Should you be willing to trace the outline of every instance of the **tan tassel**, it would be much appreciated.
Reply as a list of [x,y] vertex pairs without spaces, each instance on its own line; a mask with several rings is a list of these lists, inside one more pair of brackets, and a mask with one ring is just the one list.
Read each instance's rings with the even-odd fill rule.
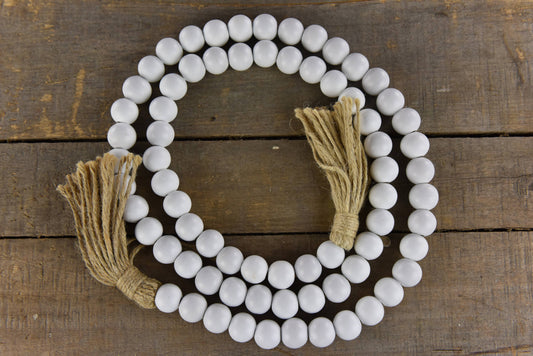
[[[358,215],[367,193],[369,182],[366,154],[360,138],[359,119],[359,100],[345,97],[334,105],[333,111],[325,108],[315,108],[295,109],[295,115],[303,124],[308,141],[312,149],[314,158],[327,177],[330,185],[332,199],[336,210],[330,234],[330,240],[339,246],[347,250],[352,248],[359,225]],[[356,107],[355,124],[353,121],[352,110],[354,103]]]
[[[130,252],[123,217],[126,201],[136,176],[137,169],[142,161],[141,157],[131,154],[119,159],[109,153],[87,163],[79,162],[76,171],[66,177],[67,183],[56,188],[66,198],[73,212],[80,250],[84,261],[92,276],[101,283],[110,286],[114,286],[141,307],[149,309],[155,308],[154,299],[160,282],[145,275],[133,265],[133,259],[142,246],[138,246]],[[115,174],[116,170],[122,174]]]

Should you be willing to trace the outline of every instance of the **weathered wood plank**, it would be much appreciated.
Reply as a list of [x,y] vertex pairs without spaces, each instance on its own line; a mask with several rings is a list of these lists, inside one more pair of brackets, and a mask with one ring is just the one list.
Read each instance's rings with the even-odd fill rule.
[[[472,353],[493,354],[533,353],[533,321],[530,308],[533,302],[533,234],[529,232],[494,232],[490,233],[452,233],[436,234],[430,241],[430,255],[421,263],[425,276],[418,286],[406,289],[404,301],[396,308],[387,308],[383,322],[375,327],[364,327],[361,336],[353,342],[336,341],[328,349],[320,350],[321,354],[341,355],[352,354],[468,354]],[[99,284],[89,276],[80,259],[73,239],[14,239],[0,240],[0,275],[4,285],[0,290],[0,353],[5,354],[74,354],[90,352],[96,354],[171,354],[195,355],[200,350],[207,355],[234,355],[265,354],[252,343],[240,344],[231,341],[227,333],[220,335],[209,334],[200,323],[190,325],[182,321],[178,314],[166,315],[156,311],[143,311],[128,301],[117,291]],[[270,260],[285,258],[292,262],[298,254],[311,251],[325,236],[290,236],[228,237],[226,242],[241,246],[246,254],[260,252]],[[152,276],[182,284],[169,266],[156,266],[148,251],[137,261]],[[397,256],[392,247],[372,269],[379,275],[386,275],[390,265]],[[326,315],[330,316],[343,307],[353,308],[354,300],[368,292],[369,287],[355,288],[349,302],[342,306],[334,305],[327,309]],[[305,354],[317,351],[308,345],[296,353],[281,346],[275,350],[279,353]]]
[[[181,178],[181,189],[189,193],[193,200],[193,211],[201,215],[207,226],[228,233],[327,232],[333,212],[328,185],[313,160],[306,140],[232,140],[227,141],[181,141],[171,145],[173,164]],[[533,220],[532,198],[533,168],[531,161],[533,142],[530,138],[509,137],[505,138],[443,138],[431,140],[430,158],[434,161],[437,172],[435,183],[440,192],[441,204],[435,209],[440,229],[450,230],[508,228],[531,228]],[[0,145],[0,181],[3,187],[0,197],[0,236],[64,236],[73,234],[71,214],[66,204],[53,188],[64,181],[64,175],[72,171],[77,161],[92,159],[106,150],[105,143],[21,143]],[[399,178],[400,199],[393,212],[399,217],[397,228],[405,232],[405,221],[410,209],[406,203],[409,185],[403,176]],[[150,175],[143,168],[138,181],[139,191],[149,198],[152,209],[151,215],[162,217],[161,198],[148,194]],[[173,231],[173,221],[163,218],[167,231]],[[403,160],[399,162],[402,172],[405,164]]]
[[[108,114],[109,105],[119,96],[122,81],[136,70],[136,61],[146,54],[151,53],[157,40],[166,36],[175,36],[179,28],[189,24],[200,25],[215,16],[226,20],[236,13],[242,12],[251,16],[269,11],[280,19],[290,16],[300,17],[306,25],[317,22],[326,26],[330,34],[346,38],[355,50],[366,54],[374,66],[381,66],[391,73],[392,85],[405,91],[407,103],[420,111],[424,119],[422,129],[432,134],[509,133],[531,133],[533,111],[531,73],[533,46],[530,40],[533,20],[533,4],[529,1],[485,1],[467,2],[413,1],[323,2],[305,1],[295,3],[280,1],[273,4],[209,2],[201,5],[189,2],[149,1],[121,2],[111,1],[5,1],[0,12],[0,65],[2,94],[0,98],[0,140],[104,138],[111,121]],[[291,121],[293,107],[305,104],[326,104],[316,86],[305,85],[297,76],[286,77],[274,69],[264,70],[254,68],[244,73],[229,72],[219,79],[209,76],[201,83],[191,86],[190,93],[180,104],[180,117],[175,126],[179,136],[211,137],[222,136],[242,136],[301,135],[300,126]],[[141,117],[147,117],[147,109],[143,106]]]

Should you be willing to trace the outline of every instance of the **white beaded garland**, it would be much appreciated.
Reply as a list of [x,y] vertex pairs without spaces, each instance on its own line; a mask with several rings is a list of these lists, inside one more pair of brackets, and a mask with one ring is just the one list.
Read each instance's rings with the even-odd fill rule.
[[187,82],[194,83],[198,82],[203,79],[206,73],[206,69],[201,57],[195,54],[187,54],[179,61],[178,68],[179,71],[182,76]]
[[164,235],[157,239],[153,246],[153,254],[155,259],[159,262],[163,264],[169,264],[174,263],[177,257],[182,251],[182,246],[179,240],[175,236],[169,235]]
[[163,228],[161,222],[155,218],[151,217],[146,217],[137,222],[134,233],[136,238],[138,242],[144,245],[152,245],[156,242],[158,238],[162,236],[163,232]]
[[328,38],[328,34],[326,30],[322,26],[314,24],[307,27],[303,32],[301,41],[304,48],[311,53],[315,53],[321,51]]
[[203,319],[203,323],[206,329],[212,333],[219,334],[227,330],[229,326],[231,319],[231,312],[228,307],[219,303],[215,303],[208,306],[204,314]]
[[183,98],[187,92],[187,84],[185,79],[181,76],[175,73],[169,73],[164,76],[161,80],[159,86],[160,91],[163,95],[168,97],[173,100],[179,100]]
[[269,266],[268,273],[268,281],[271,286],[277,289],[286,289],[290,287],[293,283],[295,279],[295,273],[294,269],[290,263],[286,261],[276,261]]
[[261,40],[271,40],[275,38],[277,34],[277,21],[272,15],[268,14],[261,14],[254,18],[253,23],[253,34],[256,39]]
[[406,168],[406,175],[409,181],[414,184],[429,183],[433,178],[435,173],[435,169],[433,163],[428,159],[424,157],[413,158],[407,165]]
[[138,195],[130,195],[127,200],[126,203],[123,217],[126,222],[131,223],[135,223],[148,215],[149,211],[149,206],[146,200],[142,197]]
[[226,305],[231,307],[235,307],[241,305],[245,300],[247,292],[247,288],[245,283],[240,279],[236,277],[230,277],[225,279],[222,283],[220,287],[219,294],[220,300]]
[[214,75],[219,75],[223,73],[228,69],[229,65],[228,55],[226,53],[222,48],[218,47],[209,47],[204,53],[202,57],[206,70],[210,73]]
[[130,77],[125,80],[122,87],[122,91],[125,98],[129,99],[136,104],[141,104],[147,101],[150,97],[152,93],[151,85],[147,80],[140,76],[136,75]]
[[161,285],[158,289],[155,296],[154,301],[155,304],[158,309],[159,310],[165,313],[172,313],[179,309],[178,308],[180,301],[182,297],[182,293],[181,289],[177,286],[171,283],[167,283]]
[[360,335],[362,327],[360,320],[354,312],[347,310],[339,311],[334,318],[333,322],[335,329],[336,335],[340,338],[347,341],[354,340]]
[[313,84],[319,83],[321,79],[325,73],[327,69],[326,63],[320,57],[314,56],[309,56],[303,60],[300,66],[299,71],[300,76],[306,83]]
[[120,98],[113,103],[110,110],[111,115],[112,119],[116,122],[122,122],[127,124],[131,124],[137,120],[139,114],[139,110],[137,105],[132,101],[128,99],[124,98]]
[[229,64],[231,68],[237,71],[244,71],[248,69],[252,66],[253,62],[253,55],[252,50],[247,44],[243,43],[236,43],[230,47],[228,52]]
[[426,257],[429,247],[427,240],[423,237],[417,234],[410,233],[404,236],[400,242],[399,250],[403,257],[416,261],[419,261]]
[[151,182],[151,186],[154,193],[159,196],[164,197],[168,194],[178,189],[179,183],[179,178],[175,172],[169,169],[162,169],[155,173],[152,178]]
[[287,74],[292,74],[297,73],[299,69],[302,62],[303,57],[300,51],[295,47],[291,46],[287,46],[282,48],[279,52],[276,60],[276,64],[278,68],[282,73]]
[[228,330],[230,337],[235,341],[241,343],[247,342],[251,340],[254,336],[256,325],[256,321],[251,315],[247,313],[242,312],[233,316],[229,325]]
[[350,51],[349,45],[347,41],[339,37],[333,37],[326,41],[322,49],[322,53],[324,60],[328,63],[332,65],[337,65],[341,64],[348,55]]
[[280,22],[278,29],[278,36],[280,40],[284,43],[288,45],[295,45],[299,43],[302,37],[304,29],[303,25],[298,19],[292,18],[287,18]]
[[339,267],[345,259],[345,251],[340,247],[335,244],[330,240],[324,242],[318,247],[317,252],[317,257],[321,264],[325,267],[329,269],[333,269]]
[[254,336],[254,340],[259,347],[263,349],[272,349],[279,345],[281,338],[281,329],[279,325],[275,321],[271,320],[264,320],[257,324]]
[[249,17],[239,14],[232,17],[228,22],[228,27],[229,35],[232,40],[236,42],[245,42],[249,40],[253,35],[252,22]]
[[393,230],[394,226],[394,218],[392,214],[388,210],[382,209],[372,209],[368,214],[366,218],[366,225],[369,230],[374,233],[380,236],[384,236],[388,234]]
[[367,260],[373,260],[379,257],[383,250],[383,241],[379,236],[372,232],[367,231],[361,233],[357,235],[354,245],[355,252]]
[[225,45],[229,39],[229,32],[227,27],[225,23],[218,19],[214,19],[209,21],[204,25],[203,30],[203,36],[208,46],[215,47],[221,47]]
[[181,58],[183,54],[183,50],[179,42],[173,38],[164,38],[158,42],[155,48],[156,54],[163,63],[167,65],[176,65]]
[[181,277],[185,279],[190,279],[195,277],[198,272],[202,267],[202,261],[200,257],[196,252],[192,251],[184,251],[179,254],[174,262],[174,268],[176,273]]
[[149,109],[150,116],[155,120],[166,121],[164,122],[169,122],[173,121],[176,117],[178,113],[178,108],[174,100],[164,96],[160,96],[155,98],[150,102]]
[[[344,276],[352,283],[357,284],[364,282],[368,278],[370,274],[370,265],[366,259],[358,255],[351,255],[346,258],[341,267],[341,271]],[[376,252],[371,251],[372,255],[376,255]],[[362,246],[360,245],[359,249],[361,250]],[[381,250],[383,249],[382,244],[381,245]],[[380,255],[381,251],[377,254]]]
[[263,314],[270,310],[272,303],[272,293],[269,288],[261,284],[257,284],[250,287],[247,294],[245,298],[245,305],[248,310],[252,313],[257,314]]
[[310,322],[308,330],[309,336],[309,341],[316,347],[323,348],[328,346],[332,344],[335,338],[335,329],[333,323],[328,319],[324,317],[319,317],[314,319]]
[[361,323],[368,326],[372,326],[376,325],[383,319],[384,315],[384,309],[383,305],[376,297],[372,296],[365,296],[356,302],[355,312]]
[[276,62],[277,57],[278,53],[278,49],[274,42],[267,40],[262,40],[257,42],[254,46],[253,51],[253,58],[256,65],[263,68],[267,68],[273,66]]
[[411,232],[424,236],[428,236],[432,234],[436,229],[437,223],[436,219],[434,215],[431,211],[423,209],[419,209],[414,211],[409,215],[408,220],[408,227]]
[[393,307],[398,305],[402,301],[404,296],[404,292],[402,287],[400,283],[394,279],[389,277],[385,277],[380,279],[374,286],[374,293],[376,297],[384,306],[389,307]]
[[412,187],[409,193],[409,201],[412,207],[416,209],[423,209],[430,210],[436,207],[439,197],[437,189],[433,185],[425,183],[427,184],[417,184]]
[[202,30],[198,26],[190,25],[185,27],[180,31],[179,36],[179,41],[184,50],[191,53],[199,51],[204,45],[205,41]]
[[381,68],[370,68],[362,78],[362,84],[364,91],[370,95],[374,95],[375,96],[388,87],[390,83],[390,79],[386,71]]
[[224,239],[221,233],[216,230],[210,229],[204,231],[200,234],[196,240],[196,248],[199,254],[207,258],[211,258],[216,256],[224,246]]
[[111,147],[116,148],[129,149],[135,144],[137,137],[135,130],[131,125],[124,123],[120,122],[111,126],[108,131],[107,136],[107,140]]
[[273,297],[272,302],[272,311],[278,318],[283,319],[287,319],[291,318],[297,314],[298,310],[298,299],[295,293],[287,289],[283,289],[276,292]]
[[369,68],[369,62],[367,58],[363,55],[359,53],[351,53],[344,59],[342,63],[342,68],[341,66],[343,72],[350,81],[355,82],[361,80],[368,70]]
[[324,280],[322,285],[322,289],[324,292],[324,294],[328,300],[334,303],[340,303],[345,301],[350,295],[351,291],[351,287],[349,282],[342,274],[334,273],[327,276]]
[[397,177],[399,173],[399,167],[397,162],[391,157],[386,156],[384,157],[380,157],[375,159],[370,166],[370,175],[375,182],[382,183],[389,183],[394,181]]
[[396,203],[398,197],[396,189],[390,184],[386,183],[378,183],[371,188],[368,194],[368,198],[370,203],[374,208],[387,209],[391,209]]
[[323,94],[329,97],[338,97],[347,86],[347,80],[345,76],[341,71],[335,70],[330,70],[323,75],[320,81],[320,88]]
[[231,275],[237,273],[240,269],[244,258],[242,252],[238,249],[232,246],[228,246],[221,249],[216,258],[216,264],[220,271],[226,274]]
[[189,212],[192,206],[192,202],[188,194],[182,191],[173,191],[166,195],[163,201],[163,208],[166,214],[171,217],[177,218]]
[[151,55],[143,57],[138,64],[138,69],[139,75],[146,79],[147,81],[152,82],[156,82],[161,79],[165,72],[165,68],[163,63],[158,57]]
[[429,150],[430,144],[428,138],[423,134],[419,132],[412,132],[401,139],[400,146],[401,152],[407,157],[412,159],[418,157],[424,156]]
[[223,278],[222,274],[219,269],[212,266],[206,266],[201,268],[198,272],[195,277],[195,286],[197,290],[201,293],[205,295],[212,295],[218,292],[222,282]]
[[307,284],[301,288],[298,293],[298,302],[301,309],[305,312],[311,314],[317,313],[322,310],[325,304],[325,297],[324,293],[321,288],[313,284]]
[[204,226],[202,219],[197,215],[193,213],[185,213],[178,218],[175,225],[175,230],[177,234],[182,240],[187,241],[194,241],[203,230]]
[[308,254],[304,254],[297,259],[295,263],[295,273],[299,280],[305,283],[311,283],[315,281],[320,277],[322,270],[322,266],[319,260],[315,256]]
[[281,329],[281,335],[283,344],[287,347],[293,349],[297,349],[305,345],[308,340],[308,328],[305,322],[298,318],[292,318],[283,322]]
[[268,265],[266,261],[263,257],[256,255],[252,255],[245,258],[241,266],[241,274],[246,281],[253,284],[257,284],[262,282],[266,277],[268,270]]
[[361,135],[366,136],[380,129],[382,121],[379,113],[372,109],[368,108],[360,111],[359,118],[360,116],[360,129]]
[[404,287],[412,287],[418,284],[422,277],[422,270],[419,264],[412,260],[406,258],[402,258],[396,262],[393,266],[392,273],[393,277]]
[[205,298],[201,295],[197,293],[191,293],[184,296],[180,302],[178,310],[180,315],[183,320],[190,323],[194,323],[198,322],[203,319],[204,314],[207,307],[207,302]]
[[389,135],[382,131],[378,131],[368,135],[364,141],[364,147],[366,152],[368,156],[372,158],[376,158],[386,156],[392,151],[392,141]]

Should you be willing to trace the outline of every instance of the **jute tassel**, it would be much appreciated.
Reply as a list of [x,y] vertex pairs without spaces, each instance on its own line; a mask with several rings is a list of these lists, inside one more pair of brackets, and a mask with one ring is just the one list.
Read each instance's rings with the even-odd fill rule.
[[363,145],[360,139],[359,119],[359,100],[355,99],[356,110],[355,123],[353,121],[352,110],[354,103],[353,98],[345,98],[335,104],[332,111],[325,108],[315,108],[295,109],[295,115],[303,124],[307,138],[316,161],[325,174],[330,184],[332,199],[336,210],[330,234],[330,240],[339,246],[347,250],[352,248],[359,225],[358,215],[367,193],[369,183],[367,161]]
[[[119,160],[111,154],[106,154],[94,161],[77,163],[77,171],[66,177],[66,184],[58,186],[57,190],[66,198],[73,212],[80,250],[84,261],[92,276],[103,284],[116,287],[129,298],[144,308],[151,309],[155,308],[154,300],[156,292],[161,283],[154,279],[148,277],[136,268],[133,264],[133,259],[142,246],[129,250],[123,217],[126,201],[134,181],[138,167],[142,161],[141,157],[131,154]],[[121,174],[115,175],[116,167]]]

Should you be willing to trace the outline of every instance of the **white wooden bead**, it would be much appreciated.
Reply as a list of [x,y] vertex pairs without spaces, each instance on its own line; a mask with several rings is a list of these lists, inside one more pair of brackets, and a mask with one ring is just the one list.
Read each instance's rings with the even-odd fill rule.
[[392,214],[388,210],[382,209],[374,209],[368,213],[366,220],[366,225],[369,230],[374,233],[380,236],[384,236],[390,233],[394,227],[394,218]]
[[148,127],[146,131],[146,135],[147,139],[152,145],[165,147],[169,145],[173,142],[175,135],[174,129],[168,122],[162,121],[153,121]]
[[378,183],[371,188],[369,192],[369,201],[371,205],[375,208],[384,209],[390,209],[396,204],[398,196],[396,189],[390,184],[386,183]]
[[362,85],[365,92],[371,95],[375,96],[388,87],[390,83],[390,78],[386,71],[381,68],[370,68],[367,72],[363,77],[362,81]]
[[160,96],[155,98],[150,102],[149,109],[149,114],[154,120],[158,120],[168,122],[172,122],[176,117],[178,113],[178,108],[174,100],[164,96]]
[[206,329],[212,333],[217,334],[222,333],[227,330],[231,320],[231,312],[228,307],[222,304],[218,303],[214,303],[207,307],[203,317],[203,323]]
[[335,70],[330,70],[324,74],[320,81],[320,88],[323,94],[331,98],[338,97],[347,86],[347,80],[345,76],[341,71]]
[[386,156],[377,158],[373,161],[370,167],[370,174],[373,180],[377,182],[389,183],[395,180],[399,173],[399,167],[397,162],[391,157]]
[[163,95],[168,97],[174,100],[179,100],[183,98],[187,92],[187,84],[184,78],[179,75],[175,73],[169,73],[164,76],[161,80],[159,86],[160,91]]
[[198,237],[196,241],[196,248],[199,254],[207,258],[211,258],[216,256],[224,246],[224,238],[221,233],[216,230],[209,229],[202,232]]
[[244,343],[249,341],[253,338],[256,326],[256,322],[253,316],[247,313],[242,312],[233,316],[229,325],[228,331],[231,338],[235,341],[240,343]]
[[304,48],[311,53],[315,53],[321,51],[328,38],[328,34],[326,30],[322,26],[314,24],[307,27],[303,32],[301,41]]
[[169,264],[173,263],[177,257],[182,251],[182,246],[179,240],[175,236],[169,235],[165,235],[156,240],[153,246],[153,254],[155,259],[159,262],[163,264]]
[[433,163],[428,159],[424,157],[413,158],[407,165],[406,168],[406,175],[409,181],[414,184],[426,183],[430,182],[433,178],[435,173],[435,169]]
[[403,108],[405,103],[405,99],[402,93],[398,90],[394,88],[387,88],[378,94],[376,101],[376,105],[378,109],[382,114],[387,116],[391,116],[398,112],[402,108]]
[[151,217],[146,217],[137,222],[134,233],[136,238],[138,242],[144,245],[152,245],[161,237],[163,233],[163,229],[162,225],[158,219]]
[[263,257],[256,255],[252,255],[245,258],[241,266],[241,274],[246,281],[253,284],[257,284],[262,282],[266,277],[268,270],[268,265],[266,261]]
[[356,339],[360,335],[362,327],[360,320],[354,312],[348,310],[344,310],[337,313],[334,318],[333,322],[335,329],[336,334],[339,338],[343,340],[350,341]]
[[319,246],[317,250],[317,257],[321,264],[325,267],[329,269],[333,269],[339,267],[345,259],[345,253],[343,249],[331,241],[323,241]]
[[419,113],[415,110],[411,108],[404,108],[395,113],[392,119],[392,125],[395,131],[400,134],[403,135],[413,132],[419,129],[421,123],[421,119]]
[[195,323],[203,319],[204,314],[207,307],[207,302],[203,296],[197,293],[191,293],[184,296],[181,301],[178,309],[180,315],[184,321],[191,323]]
[[392,273],[394,278],[404,287],[413,287],[418,284],[421,280],[422,276],[422,270],[419,264],[411,259],[404,258],[397,261],[393,266]]
[[272,15],[268,14],[261,14],[254,18],[253,23],[253,34],[257,40],[271,40],[275,38],[277,33],[277,21]]
[[269,40],[262,40],[257,42],[254,46],[253,51],[253,56],[255,64],[263,68],[267,68],[273,66],[276,62],[277,57],[278,53],[278,49],[275,43]]
[[271,320],[263,320],[257,324],[254,336],[254,340],[259,347],[263,349],[272,349],[279,345],[281,338],[281,332],[280,327],[275,321]]
[[408,220],[408,227],[411,232],[424,236],[428,236],[432,234],[436,229],[437,223],[436,219],[434,215],[430,210],[419,209],[414,211],[409,215]]
[[389,277],[385,277],[376,282],[374,289],[374,293],[376,297],[384,306],[389,307],[393,307],[398,305],[403,299],[404,295],[404,291],[400,283],[394,279]]
[[151,186],[154,193],[159,196],[164,197],[168,194],[176,190],[179,186],[179,178],[175,172],[169,169],[164,169],[159,171],[154,174],[151,180]]
[[276,60],[276,64],[278,68],[282,73],[287,74],[292,74],[297,73],[299,69],[302,62],[303,57],[300,51],[295,47],[291,46],[287,46],[282,48],[279,52]]
[[238,249],[232,246],[228,246],[221,249],[216,258],[216,264],[220,271],[226,274],[231,275],[236,273],[240,270],[243,260],[243,256],[242,252]]
[[287,347],[293,349],[297,349],[305,345],[308,339],[308,328],[306,323],[302,320],[298,318],[292,318],[283,322],[281,329],[281,335],[283,344]]
[[202,30],[198,26],[190,25],[185,27],[180,31],[179,36],[179,41],[184,50],[188,52],[196,52],[200,50],[204,45],[205,41]]
[[333,37],[326,41],[322,49],[323,59],[328,63],[332,65],[340,65],[350,52],[349,45],[347,41],[339,37]]
[[280,40],[284,43],[288,45],[295,45],[299,43],[302,37],[303,32],[304,28],[302,23],[298,19],[294,18],[287,18],[280,22],[278,29],[278,36]]
[[[359,89],[355,87],[349,87],[344,90],[343,90],[338,99],[338,101],[341,101],[343,97],[348,97],[359,100],[359,109],[361,109],[365,106],[366,100],[363,92]],[[357,110],[357,107],[355,101],[352,107],[352,114],[356,114]]]
[[368,70],[369,68],[369,62],[367,58],[363,55],[359,53],[351,53],[344,59],[342,63],[342,68],[341,66],[343,72],[350,81],[355,82],[361,80]]
[[208,46],[215,47],[221,47],[225,45],[229,39],[229,34],[228,29],[225,23],[218,19],[214,19],[209,21],[204,25],[203,30],[203,35],[206,42]]
[[376,158],[385,156],[389,155],[392,150],[392,141],[389,135],[382,131],[378,131],[368,135],[364,141],[364,147],[366,152],[368,156],[372,158]]
[[317,313],[322,310],[325,304],[325,298],[324,293],[321,288],[313,284],[306,284],[299,290],[298,295],[298,300],[300,308],[305,312],[311,314]]
[[232,45],[228,51],[229,64],[231,68],[237,71],[244,71],[248,69],[252,66],[253,62],[253,55],[252,50],[247,44],[243,43],[237,43]]
[[295,263],[295,273],[299,280],[305,283],[311,283],[317,280],[320,276],[322,271],[322,267],[319,260],[315,256],[308,254],[304,254],[297,259]]
[[163,201],[163,209],[167,215],[173,218],[177,218],[189,212],[192,206],[192,202],[188,194],[182,191],[174,191],[166,195]]
[[380,301],[376,298],[372,296],[365,296],[356,302],[355,312],[361,323],[368,326],[373,326],[378,324],[383,319],[384,315],[384,308]]
[[403,257],[416,261],[419,261],[426,257],[429,247],[427,240],[423,237],[417,234],[410,233],[404,236],[400,242],[399,250]]
[[314,56],[309,56],[303,60],[300,66],[299,71],[300,76],[306,83],[313,84],[319,83],[321,79],[325,73],[327,69],[326,63],[320,57]]
[[222,282],[223,278],[222,273],[216,268],[212,266],[206,266],[201,268],[198,272],[195,277],[195,286],[198,291],[204,295],[212,295],[218,292]]
[[228,26],[229,34],[232,40],[236,42],[245,42],[249,40],[253,35],[252,22],[249,17],[239,14],[232,17],[228,22]]
[[288,289],[284,289],[276,292],[273,297],[272,302],[272,311],[278,318],[283,319],[288,319],[293,317],[298,311],[298,299],[295,293]]
[[136,121],[138,117],[139,111],[138,106],[132,101],[128,99],[124,98],[120,98],[113,103],[110,110],[111,115],[112,119],[116,122],[121,122],[125,123],[130,124]]
[[407,157],[412,159],[413,158],[424,156],[429,150],[430,144],[428,139],[423,133],[417,132],[412,132],[401,139],[400,146],[401,152]]
[[161,60],[164,64],[169,65],[176,65],[181,58],[183,54],[183,50],[181,46],[178,41],[173,38],[164,38],[158,42],[156,46],[156,54]]
[[372,109],[368,108],[369,109],[364,109],[360,111],[360,116],[359,114],[360,122],[360,130],[361,134],[366,136],[370,134],[379,130],[381,126],[381,122],[382,122],[380,114],[376,111]]
[[139,75],[146,79],[147,81],[151,82],[155,82],[161,79],[165,72],[165,67],[162,61],[158,57],[151,55],[149,55],[144,57],[139,61],[138,66],[138,71]]
[[309,341],[316,347],[323,348],[328,346],[332,344],[335,338],[335,329],[333,323],[328,319],[324,317],[319,317],[314,319],[309,323],[309,327],[308,331],[309,335]]
[[372,232],[367,231],[361,233],[357,235],[355,242],[354,247],[355,252],[367,260],[373,260],[379,257],[383,250],[383,241],[379,236]]
[[[121,158],[127,156],[129,153],[129,151],[125,149],[121,148],[114,148],[109,151],[108,152],[108,153],[113,155],[114,156],[120,161]],[[118,163],[114,168],[114,173],[117,174],[118,172]]]
[[171,162],[171,158],[170,154],[166,148],[159,146],[151,146],[143,153],[143,163],[146,169],[152,172],[156,172],[160,170],[168,168]]
[[129,149],[135,144],[137,136],[134,128],[130,125],[125,123],[120,122],[111,126],[108,131],[107,136],[107,140],[111,147],[116,148]]
[[277,289],[286,289],[290,287],[293,283],[295,279],[295,273],[294,269],[290,263],[286,261],[276,261],[269,266],[268,273],[268,281],[271,286]]
[[147,101],[150,97],[152,93],[151,85],[147,80],[140,76],[136,75],[130,77],[125,80],[122,87],[122,91],[125,98],[129,99],[137,104],[141,104]]
[[187,241],[194,241],[203,230],[204,226],[202,219],[198,215],[191,213],[185,213],[178,218],[175,225],[175,229],[177,234],[182,240]]
[[200,256],[196,252],[192,251],[182,251],[177,257],[174,263],[174,268],[176,273],[181,277],[185,279],[189,279],[194,278],[202,267],[202,261]]
[[184,79],[188,82],[195,83],[199,81],[205,77],[206,69],[201,57],[195,54],[187,54],[179,61],[178,68],[180,73]]
[[162,312],[167,313],[172,313],[179,309],[178,308],[180,301],[182,297],[182,292],[180,288],[176,285],[171,283],[167,283],[161,285],[158,289],[155,296],[154,301],[157,308]]
[[126,222],[131,223],[135,223],[148,215],[149,210],[149,206],[146,200],[142,197],[138,195],[130,195],[127,200],[126,203],[123,217]]
[[415,184],[411,189],[409,193],[409,201],[412,207],[416,209],[425,209],[430,210],[436,207],[439,199],[439,195],[437,189],[433,185],[429,184]]
[[250,287],[247,294],[245,298],[245,303],[246,307],[251,313],[258,314],[263,314],[270,310],[272,303],[272,294],[269,288],[261,284],[257,284]]
[[236,277],[229,277],[223,281],[220,287],[219,294],[220,300],[226,305],[231,307],[235,307],[240,305],[244,302],[247,292],[247,288],[245,283],[240,279]]
[[341,271],[344,276],[352,283],[357,284],[364,282],[368,278],[370,274],[370,265],[366,259],[358,255],[351,255],[346,258],[341,267]]
[[351,287],[349,282],[342,274],[334,273],[327,276],[324,280],[322,284],[322,288],[327,299],[334,303],[340,303],[345,301],[350,295],[351,291]]
[[229,66],[229,62],[227,54],[222,48],[218,47],[209,47],[204,53],[202,57],[206,70],[210,73],[214,75],[219,75],[223,73],[227,70]]

